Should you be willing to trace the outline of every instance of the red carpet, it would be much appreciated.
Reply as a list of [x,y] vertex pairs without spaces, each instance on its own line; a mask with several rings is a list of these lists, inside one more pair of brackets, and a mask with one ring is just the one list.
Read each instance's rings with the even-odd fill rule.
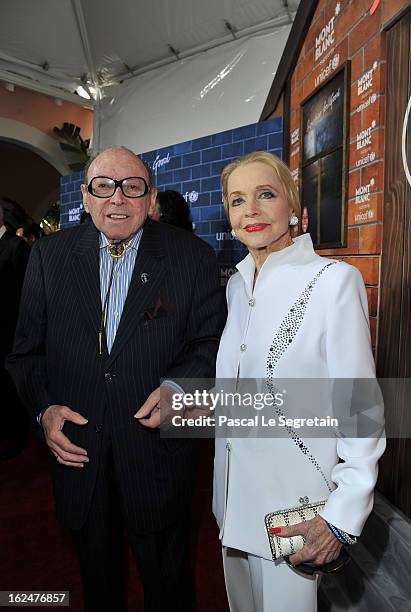
[[[45,590],[70,592],[70,611],[83,612],[79,568],[70,536],[60,528],[54,516],[48,451],[40,440],[33,439],[30,445],[17,457],[8,461],[0,462],[0,590]],[[193,556],[198,612],[229,612],[225,594],[220,548],[217,528],[211,512],[212,466],[212,441],[204,441],[199,469],[198,482],[194,503]],[[129,554],[128,573],[128,610],[132,612],[143,610],[143,594],[137,570]],[[63,610],[69,608],[49,607],[48,610]],[[23,606],[28,610],[38,610],[39,608]],[[14,610],[23,608],[2,608]]]

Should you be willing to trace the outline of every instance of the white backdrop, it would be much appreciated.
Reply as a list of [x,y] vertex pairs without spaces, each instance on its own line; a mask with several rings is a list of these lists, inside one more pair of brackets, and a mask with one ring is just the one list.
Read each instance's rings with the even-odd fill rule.
[[[140,152],[256,122],[259,118],[280,59],[300,0],[155,0],[2,0],[0,26],[0,81],[24,87],[95,109],[94,151],[111,144],[124,144]],[[96,99],[86,100],[73,93],[81,88]]]
[[102,148],[113,145],[125,145],[139,153],[248,124],[258,121],[286,42],[291,26],[287,25],[268,33],[231,42],[195,56],[151,71],[131,79],[118,86],[104,88],[100,109],[96,113],[94,146]]

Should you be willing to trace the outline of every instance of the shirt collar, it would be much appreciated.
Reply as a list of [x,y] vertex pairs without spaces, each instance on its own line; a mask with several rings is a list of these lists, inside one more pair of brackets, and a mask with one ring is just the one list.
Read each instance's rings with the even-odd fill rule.
[[[261,268],[259,276],[262,277],[276,269],[286,264],[301,264],[306,263],[316,257],[311,238],[309,234],[304,234],[297,237],[293,238],[293,243],[289,246],[279,251],[270,253]],[[242,260],[236,266],[250,290],[252,292],[255,268],[255,261],[250,253]]]
[[[129,242],[129,248],[136,250],[137,250],[141,237],[143,230],[142,226],[137,232],[131,239]],[[99,245],[100,249],[104,249],[108,246],[109,242],[108,238],[101,232],[100,231],[99,238]]]

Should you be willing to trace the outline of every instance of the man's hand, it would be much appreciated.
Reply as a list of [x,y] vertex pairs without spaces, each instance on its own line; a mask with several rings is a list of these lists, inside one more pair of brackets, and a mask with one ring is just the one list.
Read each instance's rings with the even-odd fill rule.
[[45,435],[47,444],[59,463],[68,466],[79,468],[84,467],[84,463],[90,462],[87,456],[87,451],[73,444],[62,432],[65,421],[69,421],[79,425],[85,425],[88,421],[80,414],[63,405],[52,405],[47,408],[42,417],[41,422]]
[[291,537],[301,535],[305,538],[305,544],[303,548],[289,557],[289,560],[294,566],[304,562],[314,563],[316,565],[321,565],[332,561],[338,558],[342,544],[337,539],[333,534],[323,518],[319,514],[315,518],[292,526],[285,527],[281,527],[281,533],[275,534],[279,537]]
[[171,422],[172,415],[176,413],[172,410],[172,402],[173,396],[176,392],[174,389],[166,384],[163,385],[152,392],[144,403],[134,416],[143,425],[150,428],[167,428]]
[[145,402],[137,412],[134,416],[137,419],[139,419],[140,423],[150,428],[155,428],[159,427],[160,423],[160,386],[149,395],[149,396]]

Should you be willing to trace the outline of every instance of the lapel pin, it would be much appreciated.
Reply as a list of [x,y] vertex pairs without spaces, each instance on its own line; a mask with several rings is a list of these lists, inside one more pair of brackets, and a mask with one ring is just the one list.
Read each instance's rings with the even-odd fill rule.
[[145,272],[144,271],[141,275],[141,280],[143,283],[147,283],[149,279],[149,275]]

